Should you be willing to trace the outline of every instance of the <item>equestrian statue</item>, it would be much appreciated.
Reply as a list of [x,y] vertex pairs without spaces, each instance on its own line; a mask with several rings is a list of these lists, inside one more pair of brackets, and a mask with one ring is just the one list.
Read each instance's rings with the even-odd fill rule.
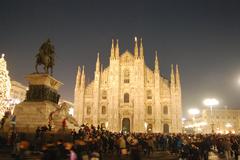
[[47,40],[47,41],[43,43],[39,49],[39,53],[36,56],[36,63],[35,67],[36,73],[40,73],[38,71],[38,66],[40,65],[44,65],[44,73],[50,74],[49,73],[49,69],[51,69],[51,73],[50,73],[52,76],[53,72],[54,60],[55,54],[54,47],[51,43],[50,39]]

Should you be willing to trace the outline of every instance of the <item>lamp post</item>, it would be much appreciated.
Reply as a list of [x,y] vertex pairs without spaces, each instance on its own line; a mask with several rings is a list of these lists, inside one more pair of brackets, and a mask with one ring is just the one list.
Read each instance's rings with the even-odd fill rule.
[[219,101],[217,99],[213,98],[208,98],[204,100],[203,103],[205,105],[209,107],[210,108],[211,116],[211,125],[212,133],[214,133],[214,124],[212,116],[213,116],[212,113],[213,107],[218,105],[219,103]]
[[200,113],[199,109],[195,108],[190,108],[188,111],[188,113],[192,116],[193,124],[193,130],[195,133],[195,116],[199,114]]

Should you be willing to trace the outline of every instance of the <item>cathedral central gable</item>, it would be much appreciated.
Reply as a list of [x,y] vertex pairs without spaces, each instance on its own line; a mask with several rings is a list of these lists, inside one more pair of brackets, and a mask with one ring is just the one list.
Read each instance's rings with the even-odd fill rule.
[[134,62],[134,57],[128,50],[126,51],[122,54],[120,59],[121,61],[121,63],[125,63]]

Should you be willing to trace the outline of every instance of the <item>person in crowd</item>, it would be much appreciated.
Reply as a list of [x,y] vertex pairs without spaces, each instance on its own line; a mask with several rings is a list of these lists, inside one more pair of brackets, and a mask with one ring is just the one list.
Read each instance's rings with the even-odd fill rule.
[[118,140],[119,147],[120,151],[119,151],[121,156],[124,156],[128,154],[127,152],[126,141],[124,137],[124,135],[121,135]]
[[69,151],[69,160],[78,160],[77,155],[73,149],[73,144],[69,142],[68,142],[64,144],[65,148],[65,149]]
[[236,138],[232,138],[232,150],[234,154],[234,159],[237,160],[238,160],[239,150],[239,144]]
[[226,160],[230,160],[231,158],[231,148],[232,144],[229,137],[228,137],[226,138],[225,138],[223,143],[224,147],[224,149]]
[[139,144],[137,139],[136,138],[132,138],[129,143],[130,147],[130,156],[131,160],[141,160],[139,150],[139,145],[138,147]]

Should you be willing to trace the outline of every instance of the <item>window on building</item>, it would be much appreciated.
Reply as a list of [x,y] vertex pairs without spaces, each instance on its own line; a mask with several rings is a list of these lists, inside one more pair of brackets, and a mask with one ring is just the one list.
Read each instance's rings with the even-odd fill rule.
[[164,106],[163,108],[163,112],[164,114],[168,114],[168,106]]
[[126,69],[124,71],[124,83],[129,83],[130,82],[129,78],[130,79],[129,71],[130,70]]
[[152,99],[152,94],[151,90],[147,90],[147,99]]
[[104,89],[104,91],[102,91],[102,99],[107,99],[107,93]]
[[124,103],[129,103],[129,95],[130,94],[126,93],[124,95]]
[[87,115],[90,115],[91,113],[91,107],[89,106],[87,106]]
[[106,106],[102,106],[102,114],[106,114]]
[[150,116],[152,113],[152,106],[148,106],[147,108],[147,112]]

